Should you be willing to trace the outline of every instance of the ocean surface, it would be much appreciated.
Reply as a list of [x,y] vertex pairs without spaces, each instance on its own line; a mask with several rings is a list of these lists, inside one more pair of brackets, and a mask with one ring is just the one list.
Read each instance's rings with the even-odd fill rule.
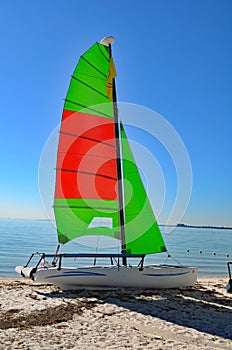
[[[184,265],[198,267],[200,276],[228,276],[227,262],[232,260],[232,230],[220,229],[198,228],[176,228],[170,233],[162,233],[169,253],[172,257],[167,259],[167,253],[151,255],[147,256],[145,260],[146,264],[156,263],[160,264],[165,263],[173,264],[180,263]],[[19,275],[15,272],[15,265],[25,265],[32,252],[39,252],[54,253],[57,245],[56,229],[52,222],[43,220],[28,220],[0,219],[0,276],[15,277]],[[61,247],[60,252],[81,253],[96,252],[96,241],[92,238],[87,237],[87,241],[79,240],[79,243],[75,242],[71,242]],[[119,252],[120,248],[116,247],[112,248],[110,244],[102,242],[103,249],[98,248],[98,252]],[[165,228],[161,226],[161,233]]]

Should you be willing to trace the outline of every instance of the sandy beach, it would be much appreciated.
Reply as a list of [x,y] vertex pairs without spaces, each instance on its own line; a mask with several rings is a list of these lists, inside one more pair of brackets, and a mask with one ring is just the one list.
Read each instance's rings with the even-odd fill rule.
[[210,349],[232,349],[232,294],[226,293],[227,276],[214,278],[200,278],[195,287],[170,290],[131,290],[89,291],[63,292],[55,287],[42,284],[37,284],[21,278],[0,278],[0,336],[1,340],[0,349],[29,349],[78,349],[89,350],[102,348],[107,349],[154,349],[158,350],[173,349]]

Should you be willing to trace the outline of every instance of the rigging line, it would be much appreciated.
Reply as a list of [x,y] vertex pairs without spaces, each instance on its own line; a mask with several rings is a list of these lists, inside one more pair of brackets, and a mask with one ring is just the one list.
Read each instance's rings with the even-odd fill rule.
[[[79,103],[66,98],[63,100],[66,102],[68,102],[81,107],[86,110],[86,111],[82,113],[88,114],[85,112],[88,110],[92,111],[93,112],[97,113],[110,119],[114,119],[112,117],[112,115],[102,112],[101,111],[90,107],[91,106],[84,105]],[[76,112],[78,112],[77,110]]]
[[[100,240],[100,235],[98,235],[97,238],[96,251],[96,255],[98,251],[99,242]],[[96,265],[96,259],[97,259],[95,256],[94,262]]]
[[84,56],[81,56],[81,57],[84,61],[98,72],[103,75],[103,76],[107,78],[107,75],[99,69],[93,64],[87,60]]
[[174,260],[176,263],[182,267],[183,267],[183,264],[180,262],[170,254],[168,250],[165,252],[167,253],[167,257],[166,257],[164,265],[165,264],[166,264],[168,259],[170,258]]
[[110,59],[106,56],[101,47],[99,43],[97,42],[98,49],[99,49],[101,53],[109,64],[110,60]]
[[56,208],[69,209],[69,208],[74,209],[78,208],[79,209],[84,209],[88,208],[96,210],[104,210],[109,211],[116,210],[116,208],[111,208],[99,207],[95,207],[91,205],[90,206],[86,205],[87,206],[70,205],[64,206],[66,205],[54,205],[53,208]]
[[116,147],[111,144],[104,141],[102,141],[88,137],[76,134],[63,131],[60,131],[60,134],[64,134],[66,135],[75,137],[91,141],[101,144],[103,144],[114,148]]
[[108,99],[106,100],[109,100],[108,96],[103,93],[100,91],[96,89],[90,85],[86,83],[74,76],[73,75],[73,79],[77,81],[83,85],[84,85],[88,88],[99,94],[104,97]]
[[94,173],[83,171],[71,169],[61,168],[56,168],[56,170],[61,171],[70,172],[84,174],[88,175],[97,176],[109,179],[109,180],[113,180],[115,181],[118,179],[107,175]]

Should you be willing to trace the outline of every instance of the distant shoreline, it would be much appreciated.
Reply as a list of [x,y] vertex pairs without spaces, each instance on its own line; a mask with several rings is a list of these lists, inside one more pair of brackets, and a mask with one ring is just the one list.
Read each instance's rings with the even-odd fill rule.
[[228,230],[232,230],[232,227],[217,226],[205,225],[191,225],[183,224],[171,225],[159,224],[159,226],[163,227],[167,226],[168,227],[187,228],[192,228],[209,229],[215,229]]
[[203,225],[193,225],[181,224],[177,224],[176,227],[191,228],[199,228],[214,229],[230,230],[232,230],[232,227],[217,226]]

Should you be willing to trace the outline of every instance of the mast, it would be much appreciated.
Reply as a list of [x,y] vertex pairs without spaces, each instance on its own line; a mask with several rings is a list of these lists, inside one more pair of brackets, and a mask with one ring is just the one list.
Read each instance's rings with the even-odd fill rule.
[[[126,254],[125,230],[124,210],[122,180],[122,169],[121,158],[120,139],[119,122],[118,115],[117,100],[116,89],[115,78],[113,78],[113,100],[114,122],[115,137],[116,143],[116,164],[117,168],[118,186],[119,209],[120,230],[121,240],[121,252],[122,254]],[[127,265],[127,261],[126,257],[122,257],[122,264],[126,266]],[[110,57],[111,59],[112,55],[111,43],[109,43],[109,51]]]

